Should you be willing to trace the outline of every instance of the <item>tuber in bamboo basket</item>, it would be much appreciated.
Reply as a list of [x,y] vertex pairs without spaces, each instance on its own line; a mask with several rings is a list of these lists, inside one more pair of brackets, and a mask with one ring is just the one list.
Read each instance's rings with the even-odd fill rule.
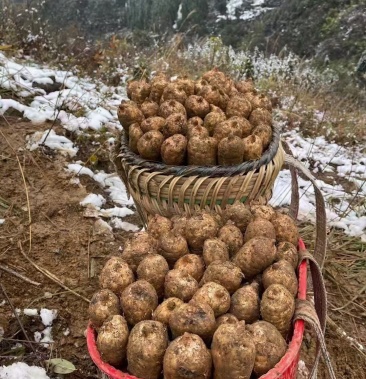
[[213,210],[220,214],[222,209],[236,201],[245,202],[253,201],[265,204],[271,199],[274,182],[284,162],[284,152],[280,140],[280,133],[277,127],[273,127],[273,139],[268,147],[259,160],[250,161],[234,166],[169,166],[162,163],[144,160],[129,149],[126,136],[122,134],[121,142],[113,159],[118,173],[126,185],[128,192],[132,197],[146,227],[149,215],[159,214],[166,217],[171,217],[177,214],[186,213],[190,215],[195,211],[199,209]]

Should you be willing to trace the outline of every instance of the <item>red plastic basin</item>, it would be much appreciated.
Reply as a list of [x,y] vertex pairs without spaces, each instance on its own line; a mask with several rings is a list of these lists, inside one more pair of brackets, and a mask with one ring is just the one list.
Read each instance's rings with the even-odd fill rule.
[[[300,352],[304,331],[304,320],[297,320],[294,325],[293,335],[286,353],[277,365],[267,373],[259,378],[263,379],[295,379],[296,377]],[[96,345],[96,333],[90,322],[87,328],[87,345],[90,356],[97,367],[111,379],[140,379],[125,372],[123,372],[106,363],[102,360]],[[307,281],[307,265],[305,261],[300,264],[298,275],[299,281],[298,299],[306,299]],[[300,238],[298,246],[299,250],[304,250],[305,246],[302,240]]]

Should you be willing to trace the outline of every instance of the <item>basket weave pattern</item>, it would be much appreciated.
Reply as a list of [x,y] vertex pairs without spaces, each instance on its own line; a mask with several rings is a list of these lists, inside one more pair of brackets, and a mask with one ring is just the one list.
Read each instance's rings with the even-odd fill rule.
[[168,166],[161,163],[145,161],[130,151],[126,141],[123,136],[121,146],[117,148],[119,153],[114,159],[118,174],[123,180],[136,205],[138,211],[145,225],[150,215],[159,214],[166,217],[184,213],[191,214],[200,209],[213,210],[220,214],[226,206],[236,201],[266,204],[271,199],[274,182],[284,162],[284,151],[280,142],[278,129],[274,129],[273,140],[265,153],[259,160],[244,163],[240,165],[227,167],[219,166],[206,167],[190,166]]

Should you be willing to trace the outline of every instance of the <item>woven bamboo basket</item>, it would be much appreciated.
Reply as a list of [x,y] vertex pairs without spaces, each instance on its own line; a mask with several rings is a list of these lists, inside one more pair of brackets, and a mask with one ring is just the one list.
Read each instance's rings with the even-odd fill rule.
[[269,146],[260,159],[243,163],[235,166],[169,166],[159,162],[153,162],[145,160],[129,150],[127,137],[122,133],[120,144],[116,145],[116,153],[112,159],[119,175],[125,184],[129,195],[133,198],[138,212],[146,227],[150,215],[159,214],[166,217],[184,213],[190,215],[199,209],[213,210],[219,214],[228,204],[232,204],[236,201],[245,202],[253,202],[265,204],[270,200],[275,179],[283,165],[285,155],[280,140],[280,134],[278,128],[274,126],[272,140]]

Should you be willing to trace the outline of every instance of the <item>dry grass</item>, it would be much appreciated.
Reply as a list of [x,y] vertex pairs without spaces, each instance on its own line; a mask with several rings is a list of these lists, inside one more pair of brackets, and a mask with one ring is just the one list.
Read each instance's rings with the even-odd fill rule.
[[[366,317],[366,243],[362,243],[359,238],[346,236],[342,231],[333,228],[329,232],[328,236],[327,255],[324,267],[324,274],[328,295],[328,309],[329,315],[334,324],[344,330],[350,338],[356,341],[361,345],[366,346],[366,331],[365,327]],[[302,224],[300,230],[300,234],[311,251],[314,245],[315,230],[313,225],[309,224]]]
[[[342,96],[327,89],[317,88],[319,89],[304,88],[297,83],[291,82],[274,82],[270,80],[264,80],[259,84],[267,93],[277,96],[281,108],[281,99],[285,98],[290,99],[289,104],[286,104],[289,127],[299,127],[303,135],[314,138],[321,135],[326,137],[330,141],[334,141],[339,144],[344,145],[352,145],[357,141],[366,140],[366,124],[363,104],[357,100],[356,94],[348,96]],[[319,122],[314,122],[314,114],[316,113],[321,116]]]

